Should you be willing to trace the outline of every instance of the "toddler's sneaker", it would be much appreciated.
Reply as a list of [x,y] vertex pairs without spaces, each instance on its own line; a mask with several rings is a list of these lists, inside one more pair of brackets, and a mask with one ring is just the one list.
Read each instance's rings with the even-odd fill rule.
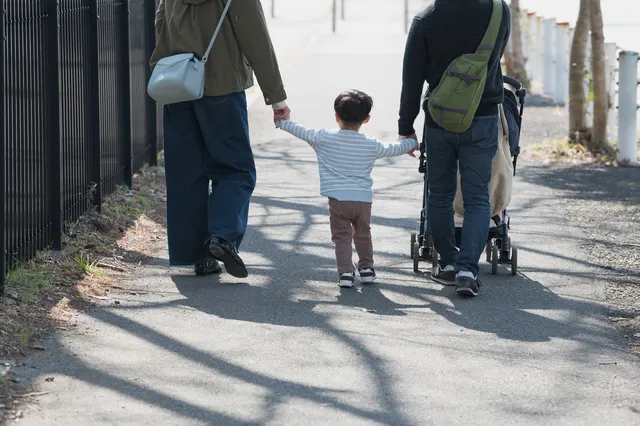
[[352,288],[354,285],[355,277],[355,273],[353,272],[348,272],[346,273],[342,273],[339,278],[339,286],[343,288]]
[[370,284],[374,282],[376,278],[376,273],[374,269],[372,268],[361,268],[363,269],[359,269],[359,273],[361,281],[364,284]]

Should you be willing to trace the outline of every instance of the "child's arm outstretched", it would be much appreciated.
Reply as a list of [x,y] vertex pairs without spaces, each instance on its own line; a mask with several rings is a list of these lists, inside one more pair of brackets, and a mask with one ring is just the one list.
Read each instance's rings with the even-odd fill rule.
[[297,138],[305,141],[315,149],[319,142],[319,131],[312,129],[307,128],[301,125],[294,121],[289,120],[276,121],[276,127],[285,131],[291,134]]
[[377,157],[378,159],[398,156],[412,152],[419,148],[419,142],[415,139],[410,138],[406,138],[401,140],[397,142],[386,145],[379,141],[377,141]]

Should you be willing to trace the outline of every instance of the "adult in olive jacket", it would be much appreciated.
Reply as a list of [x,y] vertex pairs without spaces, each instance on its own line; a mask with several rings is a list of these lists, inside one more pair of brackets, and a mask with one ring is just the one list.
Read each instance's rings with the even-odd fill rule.
[[[164,140],[167,194],[167,220],[170,261],[172,265],[195,265],[195,273],[203,275],[221,272],[220,260],[224,264],[227,272],[236,277],[246,277],[248,272],[237,251],[246,232],[250,199],[256,183],[256,170],[249,136],[247,107],[245,90],[253,86],[254,71],[264,96],[265,103],[272,106],[278,117],[289,115],[285,91],[260,0],[232,0],[228,15],[224,21],[205,68],[205,97],[199,100],[164,106]],[[156,15],[157,46],[151,58],[152,67],[162,58],[182,53],[194,53],[202,58],[206,50],[228,0],[161,0]],[[213,189],[209,193],[209,181]]]

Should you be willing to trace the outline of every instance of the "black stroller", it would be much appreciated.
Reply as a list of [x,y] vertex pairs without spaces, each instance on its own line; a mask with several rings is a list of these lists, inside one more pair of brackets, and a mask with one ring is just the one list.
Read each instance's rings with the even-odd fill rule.
[[[418,273],[420,261],[431,261],[434,268],[437,264],[438,256],[432,240],[427,212],[427,201],[429,193],[429,183],[427,170],[425,139],[424,136],[420,149],[420,159],[419,172],[424,175],[424,185],[422,206],[418,232],[411,232],[411,257],[413,261],[413,271]],[[517,275],[518,255],[517,247],[513,246],[509,237],[510,219],[505,208],[501,214],[491,218],[492,223],[487,240],[486,251],[486,259],[492,266],[492,273],[497,275],[500,264],[509,264],[511,268],[511,275]],[[526,90],[518,80],[505,76],[504,101],[503,106],[505,115],[509,124],[508,136],[515,174],[518,156],[520,152],[519,140],[526,95]],[[460,246],[461,233],[462,229],[456,223],[456,247]],[[517,123],[517,129],[513,128],[513,123]]]

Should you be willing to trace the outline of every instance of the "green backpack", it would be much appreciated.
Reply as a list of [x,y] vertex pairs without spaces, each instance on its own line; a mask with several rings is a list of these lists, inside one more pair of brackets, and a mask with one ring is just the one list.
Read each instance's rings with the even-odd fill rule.
[[501,0],[493,0],[493,12],[486,32],[475,53],[471,54],[465,54],[457,58],[448,66],[435,90],[429,94],[428,107],[429,112],[434,121],[445,130],[456,133],[462,133],[470,128],[484,91],[488,69],[488,63],[495,46],[501,24],[503,7]]

